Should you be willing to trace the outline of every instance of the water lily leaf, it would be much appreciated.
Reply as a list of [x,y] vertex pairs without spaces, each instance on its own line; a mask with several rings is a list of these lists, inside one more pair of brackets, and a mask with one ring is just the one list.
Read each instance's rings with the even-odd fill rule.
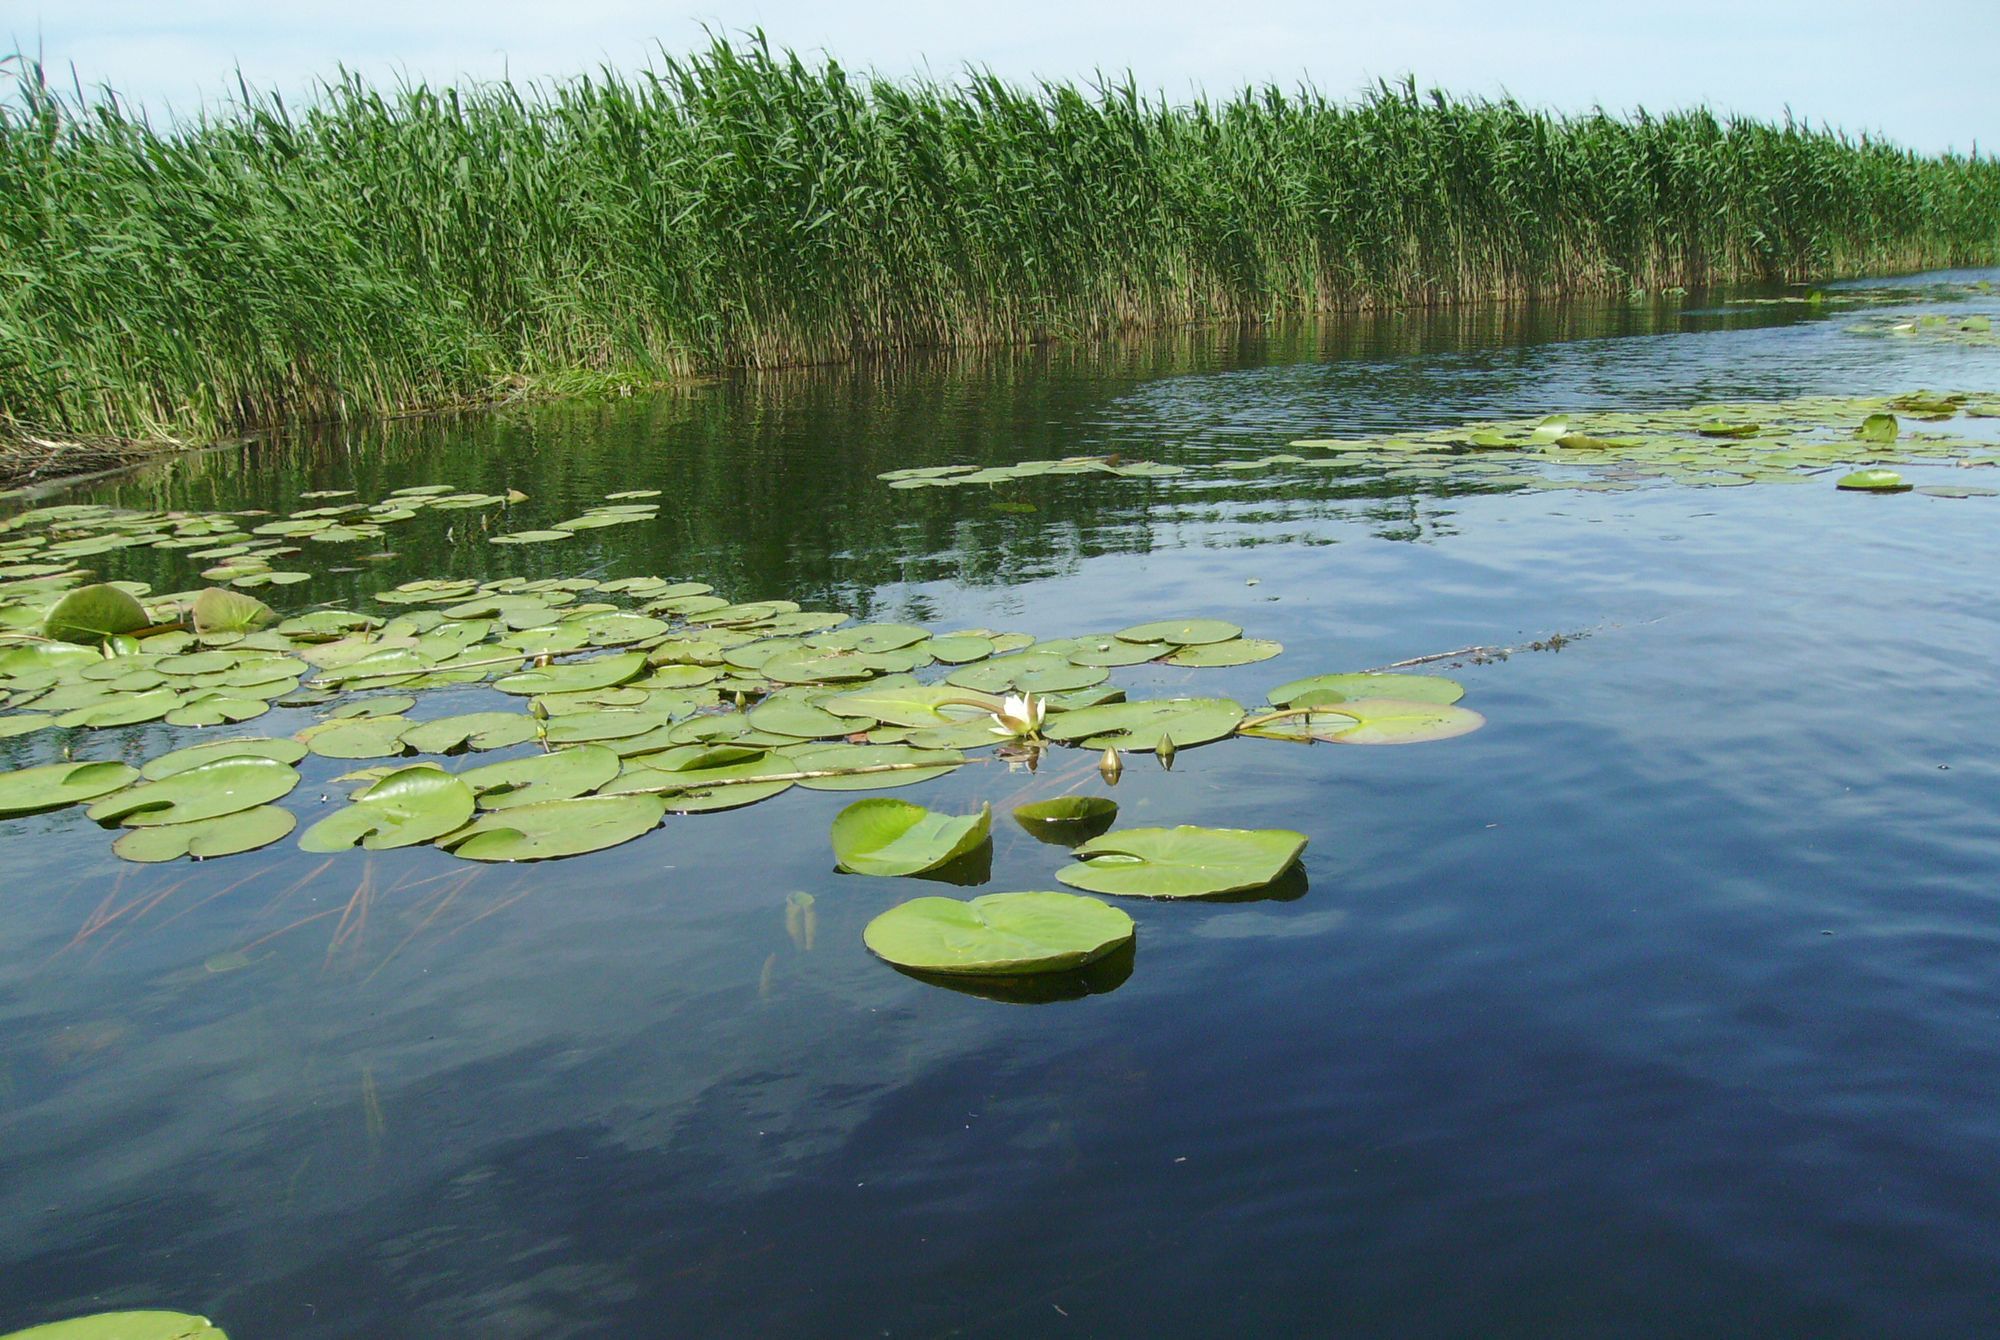
[[584,691],[613,687],[638,677],[648,666],[643,652],[626,652],[522,671],[504,676],[494,682],[494,687],[505,693],[521,695]]
[[1924,485],[1916,488],[1916,492],[1929,496],[1956,499],[1963,499],[1975,497],[1986,497],[2000,495],[2000,490],[1978,486],[1940,485]]
[[139,778],[139,771],[119,762],[100,761],[96,762],[68,762],[38,766],[0,773],[0,818],[42,812],[101,797],[124,788]]
[[124,860],[142,863],[166,862],[185,856],[200,860],[242,853],[264,847],[287,836],[295,828],[296,818],[291,812],[276,806],[264,805],[204,820],[130,829],[113,842],[113,851]]
[[831,712],[787,692],[771,696],[745,714],[746,719],[756,730],[802,740],[836,738],[864,729],[873,722],[865,717],[836,716]]
[[964,763],[964,755],[954,750],[920,749],[898,744],[878,745],[823,744],[794,747],[787,751],[800,772],[839,771],[842,775],[800,779],[799,784],[809,789],[831,791],[885,789],[908,785],[942,776]]
[[1464,695],[1464,686],[1448,678],[1423,675],[1346,673],[1316,675],[1291,681],[1270,691],[1268,698],[1277,707],[1318,707],[1355,698],[1392,698],[1405,701],[1449,704],[1458,702]]
[[[1273,722],[1252,732],[1277,738],[1314,739],[1357,745],[1403,745],[1446,739],[1473,732],[1486,724],[1483,716],[1467,708],[1445,704],[1384,698],[1353,698],[1329,704],[1305,717]],[[1345,724],[1341,718],[1351,718],[1353,725]]]
[[1139,624],[1118,631],[1116,637],[1133,642],[1162,642],[1178,645],[1194,645],[1225,641],[1240,636],[1243,630],[1235,625],[1215,618],[1159,621]]
[[498,749],[536,739],[539,729],[534,718],[524,713],[495,711],[460,715],[431,720],[404,730],[400,737],[402,744],[420,753],[443,754],[466,748],[478,751]]
[[572,533],[564,530],[548,529],[535,529],[502,534],[490,537],[489,542],[495,544],[530,544],[554,542],[573,538]]
[[533,861],[578,855],[603,850],[638,838],[657,826],[667,810],[665,800],[652,794],[584,797],[526,804],[487,813],[451,837],[447,849],[460,858],[483,861]]
[[600,745],[588,744],[467,769],[457,776],[473,789],[480,810],[499,810],[581,796],[612,781],[620,773],[621,761],[617,753]]
[[862,624],[809,638],[809,645],[819,650],[832,650],[865,653],[883,653],[912,646],[928,638],[927,630],[913,625],[899,624]]
[[141,603],[129,592],[112,584],[96,584],[78,588],[62,598],[49,612],[43,623],[44,635],[57,641],[87,645],[99,643],[115,635],[129,633],[149,626],[152,622]]
[[106,728],[161,719],[181,704],[183,696],[169,687],[133,694],[119,694],[106,701],[66,712],[56,718],[56,725],[67,727]]
[[1065,884],[1099,893],[1156,898],[1205,897],[1257,889],[1273,882],[1298,860],[1308,841],[1302,833],[1277,829],[1249,830],[1181,826],[1172,828],[1143,828],[1115,831],[1089,841],[1075,851],[1080,861],[1057,872],[1057,878]]
[[883,876],[908,876],[934,870],[971,853],[991,840],[991,806],[983,805],[978,815],[948,816],[905,801],[891,798],[870,798],[849,805],[832,821],[831,838],[838,868],[849,873]]
[[433,765],[423,764],[392,771],[355,796],[351,803],[315,823],[301,836],[300,849],[313,852],[335,852],[357,845],[376,850],[416,845],[450,834],[465,825],[475,810],[475,792],[461,779]]
[[36,673],[97,664],[103,659],[100,654],[86,646],[63,642],[32,644],[10,648],[0,653],[0,676],[15,678]]
[[629,761],[623,774],[599,790],[604,795],[647,793],[662,795],[670,810],[682,813],[705,812],[742,807],[779,795],[795,784],[788,775],[798,771],[798,765],[787,752],[734,745],[689,744]]
[[849,691],[819,699],[821,709],[843,716],[908,727],[953,726],[973,720],[990,727],[990,714],[1001,703],[952,684],[930,685],[904,683]]
[[1232,700],[1216,698],[1179,698],[1111,703],[1050,715],[1042,730],[1049,738],[1066,742],[1080,741],[1092,748],[1116,747],[1122,750],[1150,751],[1157,749],[1163,737],[1182,749],[1228,736],[1244,718],[1244,708]]
[[1065,653],[1026,651],[955,670],[947,678],[947,683],[984,693],[1000,694],[1012,691],[1042,695],[1075,691],[1104,683],[1110,677],[1108,668],[1074,665]]
[[392,757],[410,752],[401,739],[401,734],[416,724],[399,715],[334,720],[311,726],[297,733],[296,738],[305,743],[312,753],[321,757],[340,759],[364,759]]
[[1166,642],[1128,639],[1121,635],[1073,640],[1083,643],[1068,653],[1068,659],[1075,665],[1113,668],[1134,665],[1162,657],[1176,648]]
[[273,802],[294,790],[300,776],[292,766],[271,758],[238,755],[203,763],[156,781],[145,782],[95,803],[88,812],[99,823],[119,822],[129,827],[184,823],[213,818]]
[[1182,646],[1163,658],[1163,664],[1188,668],[1223,668],[1255,663],[1275,657],[1283,651],[1283,645],[1276,641],[1264,639],[1236,638],[1219,642]]
[[189,610],[196,633],[229,632],[252,632],[278,622],[279,617],[274,610],[255,598],[239,592],[210,587],[197,594]]
[[203,1317],[178,1312],[160,1311],[119,1311],[101,1313],[49,1323],[10,1333],[0,1340],[227,1340],[226,1334]]
[[1113,821],[1118,811],[1116,802],[1100,796],[1062,796],[1018,805],[1013,812],[1016,823],[1039,840],[1072,847],[1105,831]]
[[295,764],[305,757],[308,751],[304,743],[288,738],[248,737],[204,743],[176,750],[153,759],[143,765],[139,772],[146,780],[157,781],[206,763],[229,757],[264,757],[288,764]]
[[965,901],[941,897],[917,898],[874,917],[862,933],[867,949],[888,962],[914,971],[953,975],[996,976],[1059,972],[1088,964],[1134,939],[1135,928],[1130,915],[1097,899],[1053,891],[993,893]]
[[416,705],[416,697],[404,694],[378,696],[345,703],[326,714],[329,719],[352,719],[396,715],[407,711]]
[[[164,719],[168,725],[187,727],[206,727],[252,719],[269,710],[270,704],[268,700],[228,694],[207,694],[166,713]],[[297,681],[286,681],[284,688],[293,687]]]
[[1899,435],[1899,422],[1892,413],[1874,413],[1867,416],[1856,431],[1856,436],[1866,442],[1887,444],[1895,442]]
[[1909,491],[1911,487],[1898,472],[1884,469],[1864,469],[1844,475],[1837,481],[1836,488],[1847,491],[1900,492]]

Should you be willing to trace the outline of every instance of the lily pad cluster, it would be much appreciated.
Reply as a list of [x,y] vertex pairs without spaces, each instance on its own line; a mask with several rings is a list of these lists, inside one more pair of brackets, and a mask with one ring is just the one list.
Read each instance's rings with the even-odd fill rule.
[[[1577,412],[1352,438],[1300,438],[1284,450],[1197,467],[1103,465],[1104,458],[1027,462],[1007,467],[931,466],[880,475],[896,489],[1004,482],[1040,475],[1086,472],[1252,476],[1276,481],[1306,475],[1438,484],[1477,491],[1528,489],[1626,490],[1661,482],[1705,488],[1802,482],[1816,474],[1912,464],[1970,467],[2000,466],[2000,435],[1977,420],[2000,419],[2000,396],[1920,391],[1896,397],[1814,397],[1786,401],[1713,403],[1680,410]],[[1950,497],[1985,496],[1983,485],[1918,490]],[[1984,338],[1983,317],[1963,317],[1960,339]],[[1941,432],[1926,426],[1954,421],[1959,432]]]
[[1047,475],[1103,474],[1124,478],[1160,478],[1187,474],[1187,468],[1170,464],[1128,459],[1115,455],[1098,456],[1074,456],[1051,460],[1037,459],[1001,466],[951,465],[897,469],[876,475],[895,489],[950,487],[974,484],[998,484]]
[[1852,334],[1983,348],[2000,348],[2000,335],[1991,316],[1983,314],[1959,315],[1927,314],[1913,317],[1888,315],[1865,318],[1847,327]]

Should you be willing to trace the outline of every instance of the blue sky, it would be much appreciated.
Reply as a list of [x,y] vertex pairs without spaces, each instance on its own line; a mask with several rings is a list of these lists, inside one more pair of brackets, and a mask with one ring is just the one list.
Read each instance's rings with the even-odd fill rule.
[[1562,109],[1662,110],[1699,103],[1759,117],[1798,116],[1886,136],[1920,150],[2000,149],[2000,0],[1837,0],[1631,5],[1612,0],[1450,0],[1277,2],[1020,0],[974,7],[915,0],[845,5],[798,0],[686,3],[596,0],[0,0],[0,40],[41,51],[52,70],[74,68],[86,84],[108,84],[156,110],[186,109],[223,92],[239,64],[253,83],[297,94],[341,63],[379,77],[563,76],[600,64],[641,65],[657,43],[679,52],[703,41],[703,24],[727,31],[762,26],[777,44],[834,55],[848,66],[948,76],[972,62],[1012,78],[1088,76],[1094,69],[1132,70],[1144,85],[1175,95],[1232,90],[1246,82],[1310,80],[1329,93],[1351,94],[1375,78],[1414,73],[1420,83]]

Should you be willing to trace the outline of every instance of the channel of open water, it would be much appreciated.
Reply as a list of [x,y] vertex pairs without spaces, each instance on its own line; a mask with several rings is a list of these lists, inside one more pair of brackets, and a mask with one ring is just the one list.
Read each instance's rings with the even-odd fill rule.
[[[113,1306],[179,1306],[255,1337],[783,1335],[1981,1335],[2000,1326],[2000,498],[1851,495],[1831,484],[1487,492],[1432,478],[1357,483],[1334,471],[1041,477],[999,487],[887,489],[882,470],[1094,453],[1193,466],[1284,450],[1288,441],[1582,409],[1679,409],[1708,400],[2000,389],[2000,350],[1849,335],[1852,312],[1686,302],[1401,315],[1302,329],[722,380],[669,395],[327,430],[165,463],[61,496],[137,508],[292,509],[301,491],[431,485],[526,494],[508,525],[547,524],[625,489],[661,489],[660,517],[546,546],[489,546],[472,511],[409,523],[374,564],[309,553],[314,581],[266,599],[365,608],[372,592],[415,577],[660,576],[877,619],[1066,636],[1171,616],[1219,617],[1286,646],[1278,660],[1225,670],[1119,669],[1130,691],[1260,695],[1278,681],[1474,646],[1561,645],[1442,665],[1489,724],[1458,739],[1391,749],[1234,740],[1182,751],[1170,773],[1138,754],[1109,791],[1082,751],[1056,751],[1035,773],[986,762],[893,794],[955,812],[996,804],[990,890],[1050,888],[1066,853],[1017,829],[1005,804],[1070,790],[1115,797],[1123,823],[1295,828],[1309,836],[1303,878],[1250,901],[1136,902],[1137,952],[1074,998],[1027,1004],[941,988],[871,958],[862,926],[938,883],[836,874],[827,825],[852,796],[798,790],[741,811],[674,817],[642,841],[566,861],[486,868],[441,908],[430,879],[470,868],[431,847],[325,859],[284,844],[214,863],[131,866],[78,808],[0,825],[0,1329]],[[190,583],[183,557],[127,552],[101,568],[172,591]],[[92,756],[157,753],[186,737],[147,725],[104,735]],[[313,758],[290,805],[311,819],[349,764]],[[432,695],[431,715],[505,705],[477,686]],[[42,734],[0,742],[7,768],[54,758]],[[282,708],[240,730],[286,735],[315,714]],[[314,915],[344,906],[372,879],[365,923]],[[1996,310],[1968,297],[1915,312]],[[105,906],[148,910],[94,930]]]

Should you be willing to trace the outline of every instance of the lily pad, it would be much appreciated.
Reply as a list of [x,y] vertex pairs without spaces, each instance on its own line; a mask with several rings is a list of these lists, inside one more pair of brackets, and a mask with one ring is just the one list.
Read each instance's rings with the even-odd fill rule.
[[1298,860],[1308,841],[1303,834],[1281,829],[1249,830],[1181,826],[1172,828],[1140,828],[1115,831],[1089,841],[1075,851],[1082,860],[1059,871],[1056,877],[1065,884],[1105,894],[1159,898],[1207,897],[1261,888],[1275,881]]
[[197,633],[256,631],[277,622],[279,617],[274,610],[255,598],[241,593],[212,587],[199,592],[189,610]]
[[164,862],[187,856],[199,860],[236,854],[264,847],[289,835],[296,825],[295,815],[277,806],[261,805],[249,809],[192,822],[133,828],[113,842],[113,851],[124,860],[142,863]]
[[10,1333],[0,1340],[227,1340],[226,1333],[203,1317],[171,1311],[121,1311],[96,1314],[49,1323]]
[[809,789],[831,791],[885,789],[908,785],[942,776],[964,763],[964,755],[954,750],[920,749],[902,745],[854,745],[828,744],[800,746],[787,751],[801,772],[832,771],[840,775],[800,779],[798,784]]
[[1254,733],[1278,738],[1315,739],[1354,745],[1404,745],[1447,739],[1475,731],[1486,723],[1480,713],[1454,705],[1385,698],[1357,698],[1314,707],[1307,716],[1278,721],[1256,729]]
[[294,739],[282,738],[248,737],[200,744],[179,749],[150,760],[139,770],[146,780],[157,781],[206,763],[229,757],[264,757],[288,764],[296,764],[309,752],[304,744]]
[[1891,492],[1905,492],[1912,488],[1896,471],[1871,468],[1852,472],[1840,478],[1835,485],[1839,489],[1848,491]]
[[359,794],[344,808],[318,821],[301,836],[300,848],[312,852],[338,852],[358,844],[372,851],[415,845],[450,834],[466,824],[475,810],[474,792],[462,779],[427,763],[392,771]]
[[1405,701],[1449,704],[1458,702],[1464,695],[1463,685],[1441,676],[1389,674],[1343,673],[1318,675],[1293,680],[1270,691],[1268,698],[1278,707],[1317,707],[1354,698],[1393,698]]
[[878,797],[857,801],[841,811],[832,824],[831,839],[838,868],[849,873],[883,876],[917,875],[947,865],[990,841],[991,807],[983,805],[977,815],[948,816],[902,800]]
[[97,762],[67,762],[26,768],[0,774],[0,818],[43,812],[98,798],[126,787],[139,778],[139,771],[121,762],[101,761]]
[[339,759],[363,759],[391,757],[411,752],[401,739],[402,734],[414,725],[405,716],[393,715],[350,718],[324,722],[301,731],[297,736],[317,756]]
[[1133,940],[1135,929],[1130,915],[1097,899],[1053,891],[991,893],[968,901],[939,897],[915,898],[875,917],[862,935],[869,950],[892,964],[919,972],[954,975],[999,976],[1060,972],[1087,964]]
[[1239,637],[1243,630],[1236,625],[1217,619],[1190,619],[1148,622],[1121,629],[1116,635],[1119,639],[1137,643],[1160,642],[1181,646],[1220,642]]
[[130,633],[146,627],[152,622],[141,604],[130,592],[112,584],[96,584],[79,588],[64,596],[50,611],[44,620],[43,631],[47,637],[63,642],[89,645],[103,642],[114,635]]
[[1164,658],[1164,664],[1187,668],[1223,668],[1255,663],[1277,657],[1283,650],[1283,645],[1277,641],[1265,639],[1236,638],[1218,642],[1183,646]]
[[1111,703],[1056,714],[1049,717],[1042,730],[1052,740],[1083,743],[1092,748],[1116,747],[1122,750],[1152,751],[1158,748],[1163,738],[1170,738],[1177,748],[1194,746],[1228,736],[1244,718],[1243,707],[1232,700],[1215,698],[1180,698]]
[[1013,812],[1016,823],[1039,840],[1073,847],[1107,829],[1114,820],[1118,810],[1118,804],[1105,796],[1061,796],[1017,806]]
[[613,687],[638,677],[647,669],[646,655],[641,652],[626,652],[579,661],[552,665],[509,674],[495,681],[494,687],[502,692],[519,695],[585,691]]
[[581,796],[613,780],[620,772],[621,760],[615,752],[601,745],[587,744],[466,769],[457,776],[473,789],[480,810],[500,810]]
[[463,748],[481,751],[503,748],[535,739],[539,729],[534,718],[524,713],[495,711],[467,714],[431,720],[404,730],[400,737],[401,743],[421,753],[444,754]]
[[270,803],[292,792],[300,776],[290,765],[268,757],[225,757],[178,772],[157,781],[146,782],[97,802],[89,811],[90,818],[101,823],[118,822],[130,827],[188,823],[234,813]]
[[450,838],[448,849],[461,858],[482,861],[534,861],[578,855],[603,850],[636,839],[656,827],[666,812],[666,801],[653,794],[585,797],[526,804],[485,814]]

